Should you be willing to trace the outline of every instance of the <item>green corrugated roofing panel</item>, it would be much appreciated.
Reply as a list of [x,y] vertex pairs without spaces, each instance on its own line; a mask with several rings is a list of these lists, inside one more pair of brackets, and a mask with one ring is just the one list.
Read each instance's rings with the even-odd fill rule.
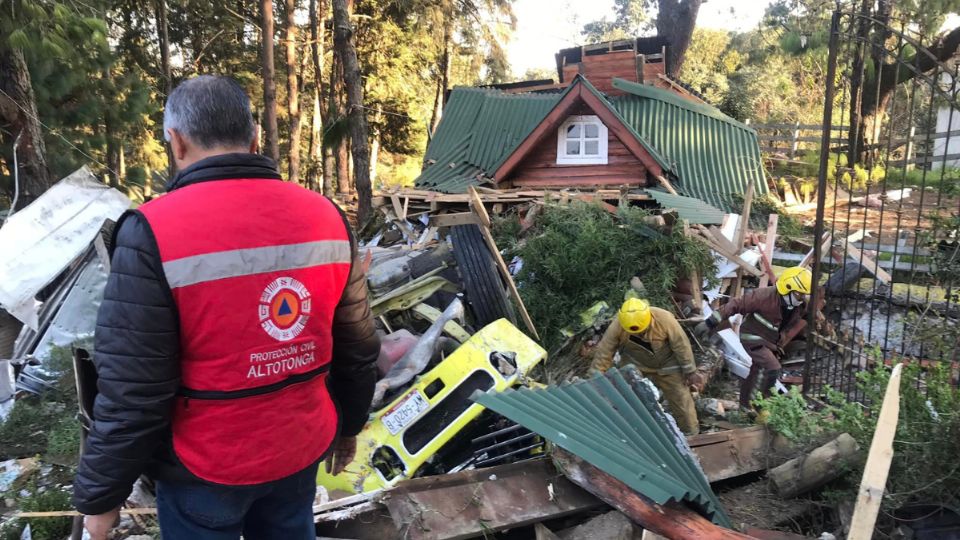
[[498,393],[474,393],[473,400],[533,431],[619,480],[660,505],[672,501],[686,503],[719,525],[730,527],[730,521],[712,490],[700,466],[672,418],[667,415],[657,402],[649,381],[643,378],[631,365],[621,370],[613,369],[587,380],[539,389],[524,388]]
[[730,195],[736,193],[745,193],[748,185],[754,182],[756,195],[766,194],[768,190],[764,175],[756,132],[710,106],[690,102],[668,91],[615,78],[613,86],[629,94],[608,99],[633,128],[670,161],[678,180],[675,187],[685,195],[701,199],[731,212],[739,206]]
[[428,164],[416,181],[416,187],[446,192],[464,192],[469,185],[482,183],[482,177],[491,177],[496,168],[551,110],[563,94],[509,94],[495,90],[471,88],[454,88],[446,105],[442,119],[425,154],[425,160]]
[[694,224],[721,224],[723,219],[724,213],[721,209],[715,207],[697,198],[675,195],[663,191],[651,189],[647,189],[646,192],[655,198],[659,205],[665,209],[676,209],[681,219],[685,219]]

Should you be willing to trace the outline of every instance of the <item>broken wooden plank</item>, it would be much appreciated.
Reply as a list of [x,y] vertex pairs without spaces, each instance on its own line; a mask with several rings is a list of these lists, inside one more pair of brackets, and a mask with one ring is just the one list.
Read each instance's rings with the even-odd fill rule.
[[471,224],[479,224],[480,222],[476,214],[472,212],[460,212],[462,213],[442,214],[431,216],[430,220],[430,224],[437,227],[450,227]]
[[[779,215],[775,213],[769,215],[768,224],[764,248],[761,253],[765,256],[766,264],[772,264],[774,250],[777,233]],[[770,282],[775,281],[775,276],[765,276],[760,277],[759,287],[766,287]]]
[[400,216],[404,216],[403,207],[399,195],[395,194],[390,194],[390,198],[391,200],[394,213],[399,219],[404,219]]
[[470,204],[473,210],[479,218],[481,225],[488,228],[491,226],[491,221],[478,192],[477,191],[474,186],[469,186]]
[[656,178],[667,191],[673,195],[679,195],[670,182],[666,178],[665,176],[661,175],[657,175]]
[[893,456],[892,444],[897,428],[900,406],[900,384],[902,364],[897,364],[893,369],[886,390],[865,467],[847,540],[868,540],[872,537],[875,524],[882,500]]
[[[822,238],[821,247],[820,251],[822,256],[828,252],[828,249],[832,242],[832,235],[828,232],[824,232]],[[813,260],[814,254],[814,248],[811,248],[810,250],[799,263],[798,266],[805,267],[810,265]]]
[[707,238],[704,236],[693,235],[692,237],[702,242],[722,256],[741,267],[748,273],[756,277],[762,276],[763,272],[749,264],[738,256],[721,246],[711,238]]
[[835,439],[815,449],[808,454],[800,456],[768,471],[768,475],[775,493],[784,498],[791,498],[816,489],[846,472],[851,461],[855,458],[858,448],[856,441],[848,434],[843,433]]
[[706,476],[711,483],[744,475],[753,472],[768,469],[768,450],[770,443],[770,434],[764,426],[752,426],[746,428],[703,434],[687,437],[688,444],[697,456]]
[[[749,226],[749,222],[755,188],[754,182],[751,182],[748,186],[744,200],[744,204],[734,241],[738,252],[743,249],[745,239]],[[735,277],[732,294],[734,298],[741,296],[742,292],[742,285],[743,271],[738,269]]]
[[749,540],[749,536],[716,525],[706,518],[682,505],[674,503],[660,505],[632,489],[624,483],[574,455],[557,447],[553,454],[553,459],[568,478],[616,509],[644,528],[671,539],[681,539],[694,538],[705,540]]
[[470,538],[510,528],[515,528],[586,511],[603,506],[602,502],[558,473],[548,460],[534,460],[507,465],[410,480],[401,483],[384,496],[383,501],[400,533],[397,537],[413,540]]
[[850,244],[846,244],[846,255],[859,263],[869,272],[882,282],[887,284],[892,282],[892,276],[882,268],[878,264],[876,260],[866,255],[862,251]]
[[[13,515],[12,518],[39,518],[62,517],[71,517],[84,515],[75,510],[64,510],[62,511],[47,511],[21,512]],[[132,516],[139,515],[157,515],[157,508],[121,508],[119,511],[121,515],[128,515]]]

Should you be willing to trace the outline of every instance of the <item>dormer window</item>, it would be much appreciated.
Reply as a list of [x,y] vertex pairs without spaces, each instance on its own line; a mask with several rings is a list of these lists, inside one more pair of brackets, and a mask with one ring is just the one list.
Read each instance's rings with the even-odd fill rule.
[[608,134],[607,129],[597,116],[593,115],[570,116],[558,129],[557,164],[608,164],[607,153]]

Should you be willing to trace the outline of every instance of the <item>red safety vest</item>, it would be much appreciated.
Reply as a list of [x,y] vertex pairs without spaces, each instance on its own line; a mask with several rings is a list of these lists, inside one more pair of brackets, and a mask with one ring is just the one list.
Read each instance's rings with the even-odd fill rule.
[[332,348],[331,322],[350,273],[351,253],[349,234],[340,213],[329,199],[293,184],[271,179],[213,180],[185,186],[140,207],[156,238],[166,278],[172,291],[180,317],[181,387],[172,418],[173,448],[186,469],[202,479],[226,485],[251,485],[277,480],[308,467],[326,452],[337,433],[338,413],[326,386]]

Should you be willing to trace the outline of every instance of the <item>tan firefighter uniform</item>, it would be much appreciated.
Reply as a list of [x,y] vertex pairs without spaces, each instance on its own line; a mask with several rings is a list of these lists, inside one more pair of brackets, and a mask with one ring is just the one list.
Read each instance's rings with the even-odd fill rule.
[[648,328],[640,334],[629,334],[615,319],[608,327],[595,351],[592,368],[606,372],[613,364],[613,357],[618,350],[621,355],[622,363],[631,363],[654,383],[665,396],[669,410],[684,434],[693,435],[700,431],[694,402],[684,376],[697,371],[690,343],[681,326],[670,312],[659,308],[650,307],[652,319]]

